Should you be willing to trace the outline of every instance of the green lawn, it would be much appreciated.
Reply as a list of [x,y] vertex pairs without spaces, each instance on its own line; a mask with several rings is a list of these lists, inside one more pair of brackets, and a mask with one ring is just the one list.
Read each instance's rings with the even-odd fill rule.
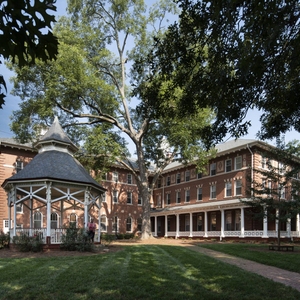
[[222,252],[235,256],[255,261],[264,264],[295,272],[300,273],[300,246],[295,246],[294,248],[295,252],[275,251],[268,251],[268,245],[264,244],[235,243],[224,242],[224,243],[199,244],[199,246]]
[[0,299],[129,299],[206,299],[282,299],[282,295],[287,299],[300,299],[300,293],[291,288],[223,263],[183,247],[156,245],[136,245],[134,246],[126,246],[122,251],[91,256],[73,257],[5,259],[0,259]]

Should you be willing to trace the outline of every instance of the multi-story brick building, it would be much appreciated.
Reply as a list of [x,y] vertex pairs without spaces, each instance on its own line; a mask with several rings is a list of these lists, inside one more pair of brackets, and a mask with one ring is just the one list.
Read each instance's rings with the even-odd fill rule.
[[[252,172],[253,168],[265,168],[265,156],[271,146],[261,141],[242,139],[227,142],[216,147],[218,151],[216,157],[210,160],[205,172],[197,173],[195,165],[184,165],[174,162],[165,169],[153,195],[154,203],[154,209],[152,213],[152,230],[154,236],[204,238],[262,238],[277,237],[278,223],[266,217],[262,219],[256,219],[249,215],[250,208],[239,200],[249,198],[249,185],[253,176]],[[281,232],[282,237],[292,237],[296,238],[300,236],[299,227],[299,213],[296,218],[292,218],[290,222],[282,225]]]

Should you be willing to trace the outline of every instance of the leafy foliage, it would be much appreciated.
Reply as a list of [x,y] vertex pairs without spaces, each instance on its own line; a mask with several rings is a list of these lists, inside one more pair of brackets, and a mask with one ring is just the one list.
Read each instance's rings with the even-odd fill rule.
[[31,251],[36,252],[41,252],[43,249],[43,241],[40,235],[38,234],[34,236],[28,236],[27,234],[23,233],[19,234],[21,235],[15,236],[13,238],[13,242],[16,246],[19,251],[23,252],[27,252]]
[[[149,90],[143,92],[152,96],[150,99],[164,117],[168,113],[166,103],[172,103],[174,91],[180,88],[183,92],[180,102],[181,113],[193,117],[196,109],[210,107],[216,115],[213,126],[204,128],[202,132],[208,145],[221,140],[228,133],[235,137],[245,134],[252,122],[243,120],[250,108],[256,108],[262,112],[260,138],[272,138],[293,128],[300,132],[299,121],[299,99],[300,89],[299,76],[300,60],[298,52],[300,45],[300,18],[299,1],[294,0],[288,1],[262,1],[258,0],[244,1],[188,1],[180,0],[176,1],[181,9],[178,23],[171,25],[167,33],[156,40],[156,44],[148,63],[152,65],[153,74],[150,83],[155,75],[172,81],[169,92],[163,95],[157,94],[158,88],[149,84]],[[159,79],[156,85],[160,85]]]
[[3,247],[7,247],[9,246],[10,238],[10,234],[8,233],[5,234],[3,231],[0,231],[0,249],[5,248]]
[[[56,11],[55,5],[56,0],[49,0],[45,1],[37,0],[33,1],[27,0],[10,0],[12,1],[0,0],[0,27],[1,31],[0,36],[0,54],[7,60],[11,59],[13,63],[17,62],[19,66],[23,66],[27,64],[34,64],[37,57],[43,61],[55,59],[57,52],[58,42],[56,38],[49,29],[51,29],[52,22],[55,22],[54,16],[48,14],[48,10]],[[1,92],[0,97],[0,109],[4,103],[4,99],[5,95]],[[6,85],[2,75],[0,78],[0,87],[3,86],[6,90]]]
[[77,228],[75,223],[70,223],[69,227],[65,229],[67,233],[62,235],[62,240],[60,246],[61,249],[71,251],[78,251],[83,252],[88,251],[92,251],[94,250],[94,246],[90,239],[89,238],[87,233],[85,229],[81,228]]

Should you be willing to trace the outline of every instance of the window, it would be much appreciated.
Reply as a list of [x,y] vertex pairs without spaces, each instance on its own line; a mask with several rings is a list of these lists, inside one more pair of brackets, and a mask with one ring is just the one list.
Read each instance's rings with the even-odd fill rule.
[[126,220],[126,230],[127,232],[131,232],[132,230],[132,221],[131,217],[128,217]]
[[35,229],[40,228],[42,228],[42,214],[39,212],[35,212],[33,216],[34,223],[34,227]]
[[226,182],[225,185],[225,197],[229,197],[232,196],[232,183],[230,182]]
[[127,192],[127,204],[132,204],[132,192]]
[[285,192],[286,188],[281,186],[280,188],[279,186],[279,195],[281,199],[285,199],[286,197],[286,190]]
[[210,175],[212,176],[216,175],[216,163],[212,163],[210,166]]
[[157,195],[157,207],[162,207],[161,200],[161,195]]
[[176,203],[181,203],[181,193],[182,192],[178,191],[176,193]]
[[189,170],[185,172],[185,181],[190,181],[190,171]]
[[113,219],[113,230],[115,233],[116,235],[118,232],[118,228],[119,230],[118,225],[118,218],[116,215]]
[[167,186],[170,186],[171,182],[171,179],[169,175],[167,178]]
[[233,160],[230,159],[226,160],[225,164],[226,172],[230,172],[232,169],[232,161]]
[[186,190],[185,193],[185,202],[190,202],[190,190]]
[[51,229],[57,229],[58,227],[58,217],[57,213],[53,212],[52,214],[51,212]]
[[210,188],[210,199],[215,199],[216,197],[216,185],[214,184],[215,185],[211,185]]
[[71,213],[70,216],[70,226],[71,224],[75,225],[76,228],[77,224],[77,215],[75,213]]
[[127,174],[127,182],[128,184],[132,184],[132,174]]
[[266,157],[262,155],[261,158],[261,166],[264,170],[265,169],[267,168],[266,161]]
[[201,172],[197,174],[197,179],[201,179],[203,175],[202,172]]
[[197,191],[197,199],[198,201],[202,201],[202,188],[198,188]]
[[239,211],[235,211],[235,230],[241,230],[241,212]]
[[22,203],[18,203],[16,206],[16,213],[23,213],[23,204]]
[[202,231],[203,229],[203,218],[202,214],[198,214],[200,215],[197,215],[197,231]]
[[286,170],[285,165],[281,162],[279,162],[278,165],[278,170],[279,174],[284,174],[284,173]]
[[181,177],[180,173],[177,173],[176,178],[176,182],[177,184],[181,182]]
[[232,212],[229,211],[225,212],[225,230],[229,231],[233,229],[231,229],[232,223],[232,218],[231,213]]
[[142,198],[140,194],[138,194],[138,205],[142,205]]
[[16,161],[16,171],[17,173],[23,169],[23,162],[21,161]]
[[189,231],[190,229],[190,219],[189,215],[185,215],[185,231]]
[[242,156],[237,156],[235,159],[235,170],[238,170],[242,168]]
[[242,193],[242,184],[241,180],[236,180],[235,185],[235,195],[241,195]]
[[114,182],[118,182],[118,173],[117,172],[113,172],[112,174],[112,178]]
[[142,218],[138,218],[137,221],[137,229],[140,233],[142,230]]
[[100,219],[101,224],[100,222],[101,231],[106,232],[107,230],[107,217],[104,215],[102,215]]
[[171,194],[169,193],[167,194],[166,195],[166,200],[168,205],[172,204],[171,203]]
[[157,183],[157,187],[160,188],[161,186],[161,179],[158,179]]
[[217,227],[216,229],[216,213],[212,212],[214,213],[211,213],[211,222],[210,226],[211,224],[210,228],[211,226],[211,231],[216,231]]
[[119,191],[115,190],[113,192],[113,203],[118,203],[118,192]]

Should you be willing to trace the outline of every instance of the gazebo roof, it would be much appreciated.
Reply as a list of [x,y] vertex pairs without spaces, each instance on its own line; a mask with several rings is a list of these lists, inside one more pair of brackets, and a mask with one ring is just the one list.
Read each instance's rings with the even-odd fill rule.
[[[8,183],[24,182],[28,181],[45,180],[62,181],[72,184],[76,183],[91,186],[103,192],[106,190],[95,180],[90,175],[80,163],[80,162],[73,157],[70,151],[66,151],[66,149],[70,149],[74,150],[76,146],[71,141],[63,131],[59,123],[57,117],[49,130],[36,144],[40,149],[38,154],[33,158],[31,162],[20,171],[11,177],[5,180],[1,187],[5,187]],[[49,142],[53,146],[49,147]]]

